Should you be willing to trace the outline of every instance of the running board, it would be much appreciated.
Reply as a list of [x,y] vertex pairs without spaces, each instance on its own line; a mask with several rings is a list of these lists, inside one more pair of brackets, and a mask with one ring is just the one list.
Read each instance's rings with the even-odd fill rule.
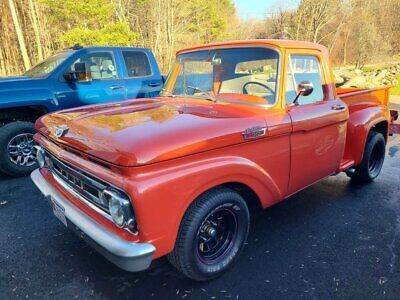
[[340,171],[344,171],[354,166],[354,160],[352,160],[346,159],[348,160],[343,160],[340,165],[339,170]]

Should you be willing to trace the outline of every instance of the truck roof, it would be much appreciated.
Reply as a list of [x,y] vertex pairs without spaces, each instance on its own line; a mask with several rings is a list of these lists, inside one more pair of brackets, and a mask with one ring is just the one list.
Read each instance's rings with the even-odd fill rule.
[[72,46],[74,47],[63,49],[66,50],[78,51],[86,49],[95,50],[109,50],[113,49],[122,50],[143,50],[141,51],[149,50],[149,48],[135,47],[134,46],[130,47],[116,46],[118,47],[112,46],[86,46],[88,47]]
[[204,45],[200,45],[184,49],[177,51],[177,54],[197,50],[213,48],[222,47],[232,47],[246,45],[270,45],[274,46],[278,48],[288,48],[305,49],[309,49],[318,50],[322,52],[326,51],[326,47],[322,45],[315,43],[303,41],[288,40],[270,39],[252,39],[250,40],[242,40],[222,42],[212,43]]

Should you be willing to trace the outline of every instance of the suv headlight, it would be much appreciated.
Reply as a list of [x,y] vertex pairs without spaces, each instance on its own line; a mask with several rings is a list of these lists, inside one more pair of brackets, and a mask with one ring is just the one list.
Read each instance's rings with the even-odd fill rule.
[[110,190],[106,189],[107,190],[103,190],[102,194],[103,202],[104,200],[108,201],[109,211],[113,221],[118,227],[123,228],[128,228],[131,232],[135,233],[137,230],[136,222],[135,220],[131,203],[127,196],[119,192],[114,190]]

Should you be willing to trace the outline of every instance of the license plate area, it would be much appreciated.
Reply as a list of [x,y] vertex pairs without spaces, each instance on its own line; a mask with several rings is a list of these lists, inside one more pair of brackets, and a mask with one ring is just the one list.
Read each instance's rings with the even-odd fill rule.
[[49,201],[52,208],[54,214],[63,224],[63,225],[67,227],[67,221],[65,215],[65,208],[55,200],[51,197],[49,197]]

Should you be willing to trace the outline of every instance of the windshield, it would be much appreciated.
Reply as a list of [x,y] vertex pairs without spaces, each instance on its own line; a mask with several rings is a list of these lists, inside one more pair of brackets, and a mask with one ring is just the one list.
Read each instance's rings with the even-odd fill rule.
[[185,53],[178,56],[169,76],[161,93],[162,96],[183,96],[198,97],[216,101],[219,99],[244,102],[256,104],[274,104],[276,100],[278,76],[279,54],[274,50],[266,48],[255,48],[214,49]]
[[66,52],[61,52],[52,56],[41,62],[22,75],[35,78],[44,78],[46,77],[58,66],[67,58],[71,55],[72,51],[64,51]]

